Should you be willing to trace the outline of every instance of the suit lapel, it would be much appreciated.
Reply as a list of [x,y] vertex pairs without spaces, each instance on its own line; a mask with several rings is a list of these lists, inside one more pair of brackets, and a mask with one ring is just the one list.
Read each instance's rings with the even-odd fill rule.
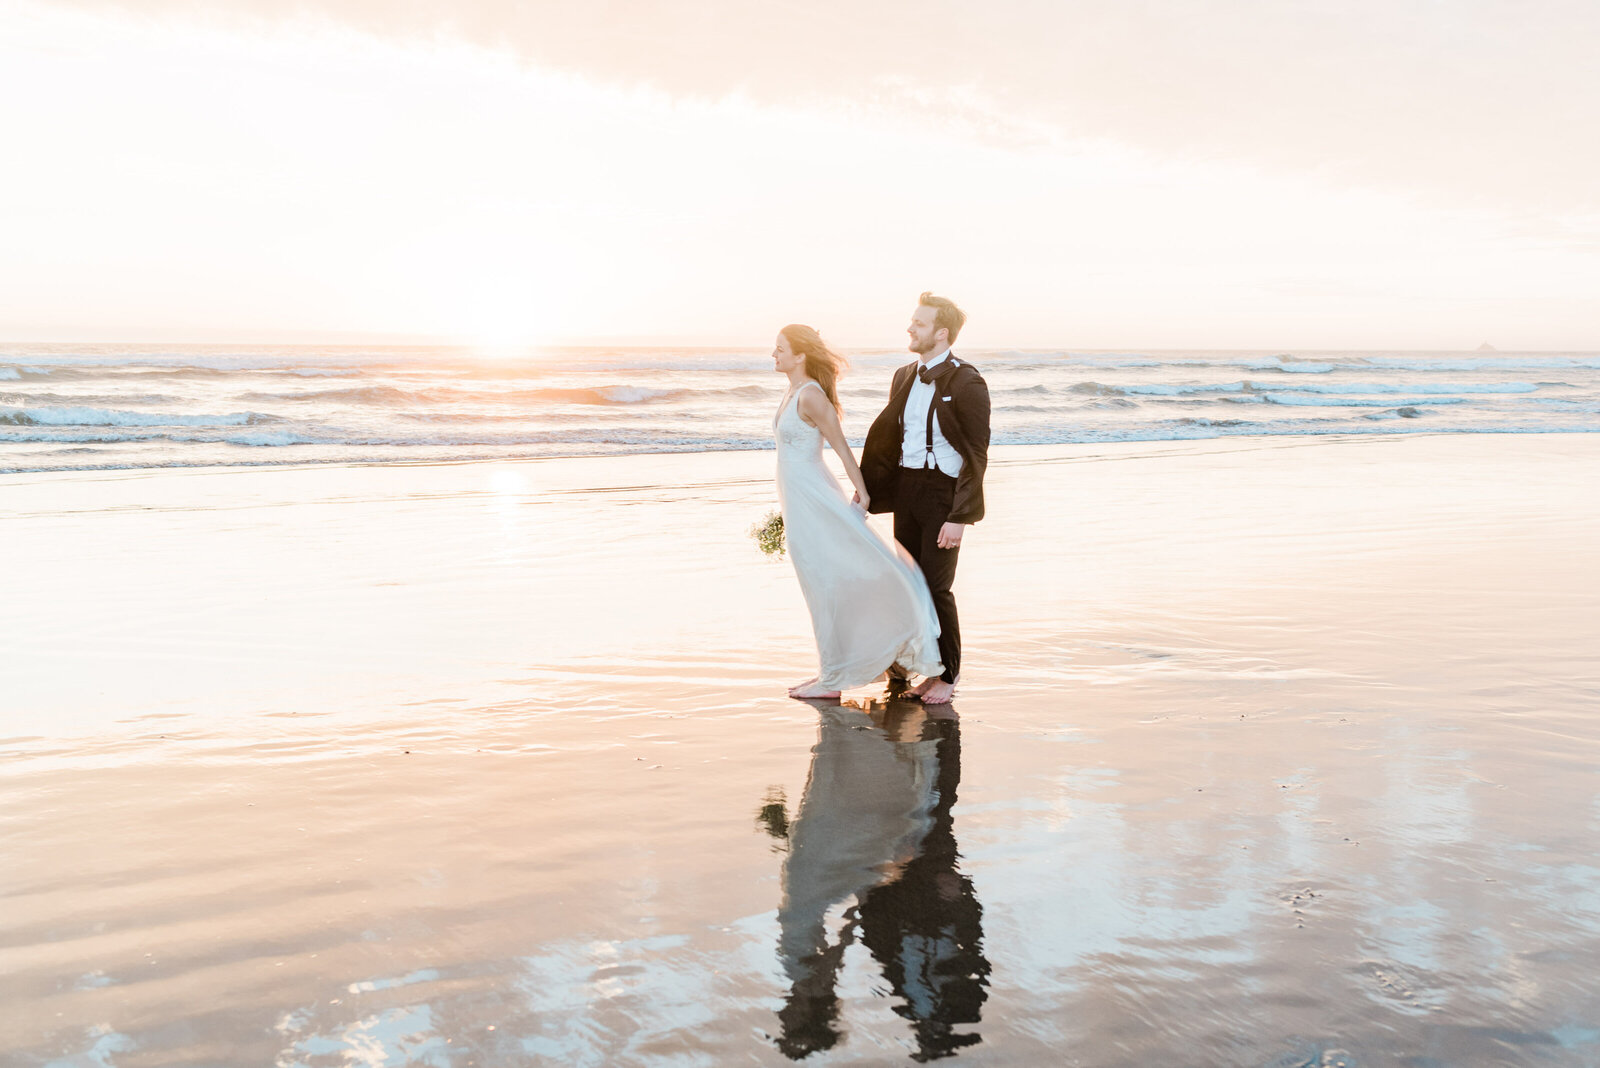
[[959,427],[953,418],[946,418],[950,413],[950,405],[945,403],[944,391],[949,388],[949,380],[960,366],[955,361],[953,350],[946,359],[935,367],[933,377],[934,394],[929,401],[941,432],[950,444],[965,456],[966,451]]

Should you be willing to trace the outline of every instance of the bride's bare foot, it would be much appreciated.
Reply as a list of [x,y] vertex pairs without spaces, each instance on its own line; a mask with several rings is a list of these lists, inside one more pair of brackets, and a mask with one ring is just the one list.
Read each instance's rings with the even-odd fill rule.
[[925,705],[941,705],[950,703],[955,689],[954,684],[937,678],[932,680],[932,684],[921,690],[919,697]]
[[940,680],[935,676],[931,676],[923,679],[914,686],[905,691],[905,695],[910,697],[921,698],[926,691],[936,682]]
[[805,683],[790,689],[789,696],[798,699],[810,699],[833,700],[841,696],[840,691],[827,689],[821,686],[815,678]]

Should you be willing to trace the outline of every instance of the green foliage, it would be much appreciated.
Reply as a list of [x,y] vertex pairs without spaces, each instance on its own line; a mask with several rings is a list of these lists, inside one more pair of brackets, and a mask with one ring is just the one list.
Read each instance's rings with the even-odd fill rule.
[[770,557],[782,557],[785,553],[784,526],[781,511],[774,510],[767,515],[763,521],[751,527],[749,532],[760,550]]

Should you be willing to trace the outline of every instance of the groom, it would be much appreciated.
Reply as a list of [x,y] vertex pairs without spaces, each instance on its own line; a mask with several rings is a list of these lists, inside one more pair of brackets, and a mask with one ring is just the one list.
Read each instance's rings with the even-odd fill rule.
[[960,641],[957,611],[951,588],[965,528],[984,517],[983,482],[990,439],[990,398],[980,372],[950,351],[967,317],[951,300],[924,291],[909,326],[910,350],[920,358],[894,372],[889,402],[867,433],[861,464],[871,512],[893,511],[895,539],[914,556],[928,583],[940,626],[939,648],[944,671],[941,677],[925,679],[909,692],[929,704],[949,703],[960,671]]

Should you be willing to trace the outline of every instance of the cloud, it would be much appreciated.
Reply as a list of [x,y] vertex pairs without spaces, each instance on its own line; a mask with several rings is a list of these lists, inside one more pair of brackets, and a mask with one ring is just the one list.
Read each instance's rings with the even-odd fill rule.
[[1549,0],[1533,6],[1504,0],[1229,0],[1134,3],[1123,0],[926,0],[917,4],[830,0],[673,0],[612,0],[580,4],[502,0],[202,0],[61,0],[79,7],[128,9],[156,17],[269,20],[327,18],[383,36],[417,39],[442,35],[513,53],[531,63],[611,83],[651,85],[676,96],[721,98],[734,93],[765,104],[885,109],[927,129],[929,160],[966,138],[1025,146],[1049,139],[1114,141],[1160,156],[1223,160],[1316,175],[1335,182],[1411,190],[1430,198],[1559,215],[1599,208],[1600,82],[1592,76],[1592,42],[1600,38],[1600,7],[1587,0]]

